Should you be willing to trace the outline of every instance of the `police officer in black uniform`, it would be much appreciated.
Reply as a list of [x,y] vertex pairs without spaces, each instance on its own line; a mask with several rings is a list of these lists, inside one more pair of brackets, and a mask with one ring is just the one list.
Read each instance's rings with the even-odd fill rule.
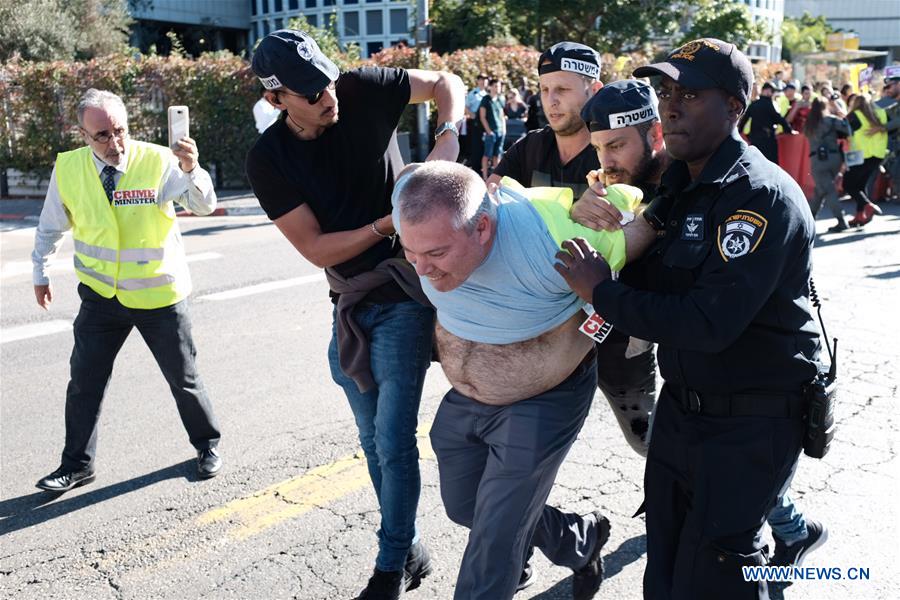
[[820,343],[808,302],[814,222],[801,189],[787,174],[739,138],[735,126],[747,105],[753,74],[749,60],[732,44],[708,38],[690,42],[670,53],[664,62],[635,70],[635,77],[661,75],[659,110],[667,149],[673,160],[662,177],[657,199],[643,215],[662,232],[646,260],[648,290],[638,290],[611,279],[605,262],[583,240],[565,241],[558,268],[578,295],[592,301],[596,311],[625,333],[659,343],[658,360],[665,384],[659,398],[645,474],[647,564],[644,579],[644,599],[755,599],[769,597],[765,582],[744,582],[741,566],[764,565],[767,559],[759,537],[767,515],[799,456],[804,431],[802,387],[817,375]]

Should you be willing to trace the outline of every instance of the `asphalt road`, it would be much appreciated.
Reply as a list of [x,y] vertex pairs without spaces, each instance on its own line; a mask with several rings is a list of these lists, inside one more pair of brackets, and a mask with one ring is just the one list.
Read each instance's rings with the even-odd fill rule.
[[[70,326],[78,307],[69,240],[52,271],[56,299],[48,313],[34,303],[30,274],[33,221],[2,222],[0,331],[0,596],[19,599],[76,598],[296,598],[305,600],[351,598],[363,586],[373,564],[378,513],[358,448],[352,417],[344,397],[331,381],[325,356],[330,330],[331,305],[320,272],[301,258],[264,217],[250,215],[181,219],[194,282],[193,314],[199,364],[223,428],[224,473],[202,482],[194,476],[194,455],[161,374],[139,335],[132,334],[118,358],[101,417],[96,482],[58,497],[33,488],[35,480],[57,467],[64,435],[63,408],[72,340]],[[843,395],[838,411],[841,427],[833,451],[824,461],[803,460],[793,488],[800,507],[829,524],[830,543],[810,557],[811,566],[870,569],[868,581],[799,581],[783,593],[789,599],[900,597],[896,571],[898,560],[898,377],[900,326],[898,306],[900,208],[887,207],[889,213],[858,233],[822,236],[815,254],[817,283],[824,300],[830,334],[841,338]],[[597,598],[639,599],[644,559],[643,519],[630,517],[641,501],[642,460],[626,446],[605,401],[599,398],[561,473],[550,502],[585,513],[600,507],[614,522],[607,557],[607,580]],[[408,598],[449,599],[467,533],[444,516],[437,485],[437,469],[425,434],[448,383],[434,364],[428,376],[420,417],[423,484],[419,526],[436,559],[437,570]],[[539,558],[535,585],[516,598],[569,599],[571,574]]]

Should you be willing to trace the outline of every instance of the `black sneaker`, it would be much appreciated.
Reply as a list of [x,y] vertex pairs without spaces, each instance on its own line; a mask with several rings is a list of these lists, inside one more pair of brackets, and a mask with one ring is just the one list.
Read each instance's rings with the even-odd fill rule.
[[602,548],[609,538],[611,526],[609,520],[598,512],[594,511],[596,526],[596,538],[594,547],[586,565],[574,572],[572,587],[573,600],[591,600],[599,589],[603,579],[603,562],[601,554]]
[[534,581],[534,573],[533,568],[530,562],[535,548],[531,547],[526,558],[520,578],[516,588],[516,592],[522,591],[532,585]]
[[403,571],[382,571],[376,568],[367,584],[366,588],[354,600],[399,600],[405,589],[405,585],[406,578]]
[[418,542],[411,547],[407,556],[404,571],[405,584],[404,585],[405,591],[410,591],[418,588],[421,584],[422,580],[431,574],[433,570],[430,553],[424,543]]
[[845,231],[849,229],[849,226],[844,222],[840,222],[835,225],[828,228],[827,231],[829,233],[837,233]]
[[86,467],[80,470],[73,470],[60,466],[57,470],[39,480],[36,484],[36,487],[43,490],[54,492],[63,492],[68,491],[74,488],[88,484],[94,481],[96,477],[92,467]]
[[806,538],[789,545],[775,536],[775,548],[772,559],[768,562],[770,566],[800,566],[807,555],[825,543],[828,537],[828,532],[826,527],[818,521],[807,519],[806,521],[808,534]]
[[222,460],[216,448],[209,448],[198,451],[197,460],[197,470],[200,477],[206,479],[214,477],[218,474],[222,466]]

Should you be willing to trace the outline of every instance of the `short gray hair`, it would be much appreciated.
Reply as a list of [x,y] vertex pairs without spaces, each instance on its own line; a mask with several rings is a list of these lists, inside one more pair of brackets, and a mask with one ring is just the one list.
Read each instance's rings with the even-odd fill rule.
[[99,108],[116,107],[121,108],[127,117],[127,110],[123,101],[120,96],[108,91],[90,88],[82,96],[77,106],[76,112],[79,125],[83,125],[83,116],[87,108]]
[[440,211],[449,212],[452,217],[454,230],[464,229],[468,233],[472,232],[482,215],[495,216],[496,207],[488,195],[485,183],[473,170],[458,163],[447,161],[431,161],[423,164],[410,174],[401,179],[401,186],[397,199],[400,218],[412,224],[421,223]]

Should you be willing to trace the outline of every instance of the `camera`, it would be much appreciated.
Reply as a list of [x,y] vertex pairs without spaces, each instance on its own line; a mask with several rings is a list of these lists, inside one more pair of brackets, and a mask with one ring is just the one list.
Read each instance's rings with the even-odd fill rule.
[[839,93],[835,92],[833,92],[830,97],[831,100],[837,100],[841,97]]

